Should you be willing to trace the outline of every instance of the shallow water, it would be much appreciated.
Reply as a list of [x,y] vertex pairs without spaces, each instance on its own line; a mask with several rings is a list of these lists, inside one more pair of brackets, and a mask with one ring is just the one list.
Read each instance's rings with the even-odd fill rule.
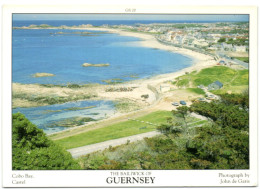
[[45,133],[49,134],[52,133],[64,130],[70,127],[63,127],[58,124],[64,122],[69,119],[79,118],[91,118],[97,120],[103,119],[111,116],[115,113],[114,104],[110,101],[78,101],[76,102],[70,102],[62,104],[59,104],[44,106],[28,108],[19,108],[13,109],[13,113],[19,112],[23,114],[33,123],[39,127],[37,128],[43,129]]

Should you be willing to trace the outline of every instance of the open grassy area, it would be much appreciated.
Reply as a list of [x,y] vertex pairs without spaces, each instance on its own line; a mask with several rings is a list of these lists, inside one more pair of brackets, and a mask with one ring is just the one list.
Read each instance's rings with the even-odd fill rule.
[[149,124],[145,123],[148,122],[159,125],[159,124],[166,123],[167,119],[167,118],[172,116],[172,113],[168,111],[158,111],[139,118],[135,120],[131,120],[111,125],[106,127],[93,130],[83,133],[69,137],[54,141],[64,147],[66,149],[68,149],[82,146],[101,142],[105,141],[124,137],[143,133],[155,130],[156,129],[156,125]]
[[249,63],[249,57],[233,57],[236,59],[240,60],[244,62]]
[[[217,66],[213,67],[204,69],[197,73],[198,72],[194,72],[178,77],[173,83],[173,84],[179,87],[189,87],[192,92],[200,93],[200,91],[195,91],[198,89],[194,89],[198,86],[201,85],[207,86],[212,83],[218,80],[219,81],[224,85],[223,89],[220,90],[224,90],[223,91],[242,92],[249,84],[249,72],[247,69],[243,70],[235,70],[228,67],[222,66]],[[238,89],[242,89],[241,90],[237,91],[239,90]]]
[[[172,118],[173,114],[169,111],[157,111],[133,120],[130,120],[111,125],[106,127],[100,128],[72,136],[57,140],[54,142],[60,145],[66,149],[70,149],[86,145],[93,144],[110,140],[134,135],[148,132],[156,130],[156,127],[162,124],[166,124],[168,118]],[[187,121],[190,127],[202,124],[208,121],[202,120],[192,117],[187,117]]]
[[222,89],[218,90],[210,91],[213,93],[217,95],[222,94],[228,93],[230,92],[240,94],[238,93],[242,93],[247,90],[248,90],[248,85],[244,85],[240,86],[224,86]]
[[188,91],[191,92],[201,95],[204,95],[205,93],[205,91],[199,88],[187,88]]

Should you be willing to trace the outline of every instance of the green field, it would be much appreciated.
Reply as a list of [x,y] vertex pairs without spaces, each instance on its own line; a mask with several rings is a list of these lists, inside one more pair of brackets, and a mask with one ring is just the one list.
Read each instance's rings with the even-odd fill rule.
[[187,88],[186,90],[190,92],[191,92],[201,95],[205,95],[205,91],[199,88]]
[[233,57],[236,59],[240,60],[244,62],[249,63],[249,57]]
[[225,94],[229,92],[230,91],[232,91],[232,93],[238,93],[236,94],[242,93],[248,90],[248,85],[244,85],[240,86],[228,86],[223,88],[219,90],[210,91],[213,93],[217,95],[221,94]]
[[101,142],[114,139],[120,138],[152,131],[156,129],[156,125],[151,125],[144,122],[148,122],[159,125],[159,124],[166,123],[167,119],[167,118],[172,116],[172,113],[168,111],[158,111],[136,119],[136,121],[132,120],[125,121],[120,123],[114,124],[106,127],[93,130],[83,133],[69,137],[54,141],[64,147],[66,149],[74,148],[82,146]]
[[[193,86],[193,89],[188,89],[191,90],[196,90],[195,88],[200,85],[208,86],[210,84],[216,81],[220,81],[224,86],[222,90],[228,91],[229,90],[233,92],[242,92],[237,90],[238,89],[243,89],[247,87],[248,87],[249,81],[249,71],[245,69],[246,70],[236,70],[223,66],[217,66],[213,67],[204,69],[199,72],[195,71],[185,75],[179,77],[172,83],[175,85],[179,87],[187,87],[192,88]],[[200,91],[192,91],[197,93]]]

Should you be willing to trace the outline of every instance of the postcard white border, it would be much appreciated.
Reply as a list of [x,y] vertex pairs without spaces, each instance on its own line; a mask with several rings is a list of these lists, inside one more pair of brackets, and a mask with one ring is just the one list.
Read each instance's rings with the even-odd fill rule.
[[[18,6],[6,5],[3,7],[2,56],[2,87],[3,91],[2,96],[2,109],[4,106],[4,111],[2,111],[2,125],[3,155],[2,159],[3,163],[3,186],[6,187],[149,187],[208,186],[257,186],[257,179],[257,112],[257,31],[257,8],[253,6],[212,6],[208,7],[180,6],[135,6],[131,5],[115,6],[98,6],[88,5],[76,6],[70,5],[32,6],[34,5]],[[136,13],[171,14],[250,14],[250,64],[249,68],[250,94],[250,169],[248,170],[157,170],[123,171],[125,170],[113,171],[95,171],[91,170],[71,171],[12,171],[11,166],[12,161],[11,150],[11,110],[11,52],[12,46],[11,42],[12,26],[12,13],[125,13],[125,8],[136,8]],[[106,184],[106,178],[111,176],[111,172],[125,173],[138,172],[155,177],[155,184],[141,184],[137,185],[123,184]],[[230,174],[236,174],[249,175],[250,183],[233,183],[225,185],[220,185],[219,173]],[[26,174],[33,175],[33,179],[26,178],[26,185],[12,184],[15,176],[21,175],[26,177]]]

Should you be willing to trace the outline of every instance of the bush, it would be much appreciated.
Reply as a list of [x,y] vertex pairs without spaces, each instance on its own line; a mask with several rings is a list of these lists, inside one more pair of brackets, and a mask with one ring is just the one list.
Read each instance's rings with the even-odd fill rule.
[[[175,170],[180,169],[249,169],[249,119],[248,108],[246,104],[248,101],[248,93],[238,95],[222,95],[222,101],[215,101],[210,103],[202,102],[193,104],[189,110],[187,106],[178,107],[176,111],[172,111],[173,118],[160,117],[167,119],[167,123],[162,124],[156,128],[164,135],[149,138],[145,138],[142,142],[128,143],[115,148],[101,152],[91,154],[81,159],[86,169],[114,169],[118,170],[127,169],[156,169],[164,170],[171,169]],[[187,124],[188,119],[190,119],[187,115],[190,110],[212,119],[205,124],[200,126],[200,122],[194,120],[196,125]],[[154,116],[146,119],[152,120]],[[245,106],[247,108],[241,108]]]
[[72,159],[70,153],[61,148],[48,139],[46,135],[42,130],[38,128],[27,119],[26,119],[24,115],[20,113],[15,113],[17,114],[13,114],[12,135],[12,169],[15,170],[57,170],[76,169],[80,169],[80,167],[76,161]]

